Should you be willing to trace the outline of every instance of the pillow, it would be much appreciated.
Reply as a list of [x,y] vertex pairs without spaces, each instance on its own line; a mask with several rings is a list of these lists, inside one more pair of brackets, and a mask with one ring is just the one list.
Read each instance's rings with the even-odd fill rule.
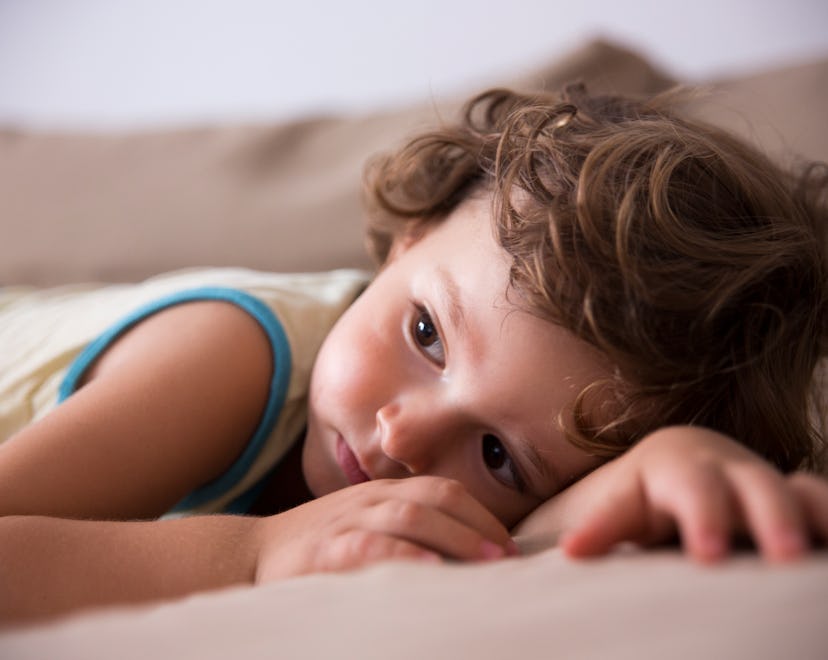
[[[464,95],[386,112],[344,117],[314,117],[266,125],[229,125],[107,134],[40,132],[0,128],[0,286],[14,284],[50,285],[81,281],[129,281],[188,266],[239,266],[278,271],[306,271],[345,267],[372,267],[363,247],[360,204],[361,171],[368,156],[395,146],[405,137],[456,113]],[[814,62],[728,80],[714,81],[693,111],[762,145],[771,155],[789,160],[797,153],[812,159],[828,159],[828,134],[823,125],[828,109],[828,58]],[[574,80],[583,80],[592,90],[650,94],[673,86],[676,81],[638,54],[620,46],[600,40],[587,43],[530,74],[492,83],[526,90],[555,89]]]
[[699,116],[739,135],[762,149],[770,156],[787,165],[803,159],[813,161],[828,161],[828,132],[825,119],[828,114],[828,56],[813,61],[781,67],[745,76],[715,81],[709,86],[709,95],[702,94],[693,111]]
[[[19,284],[47,285],[81,281],[128,281],[187,266],[242,266],[267,270],[287,271],[372,266],[363,248],[360,203],[361,171],[368,156],[397,145],[405,136],[432,124],[441,116],[453,116],[466,95],[456,98],[371,115],[309,118],[270,125],[235,125],[108,134],[50,133],[8,129],[0,130],[0,214],[3,239],[0,243],[0,285]],[[523,78],[496,83],[526,89],[555,88],[579,78],[598,89],[648,93],[672,85],[672,80],[635,53],[606,42],[591,42]]]

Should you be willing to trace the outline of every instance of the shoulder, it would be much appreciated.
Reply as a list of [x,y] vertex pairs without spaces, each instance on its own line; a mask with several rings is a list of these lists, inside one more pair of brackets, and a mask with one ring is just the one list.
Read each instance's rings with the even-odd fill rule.
[[270,347],[266,333],[258,321],[243,309],[229,302],[217,300],[196,300],[184,302],[160,311],[144,319],[125,332],[100,355],[84,375],[84,382],[111,373],[127,364],[142,364],[163,362],[172,365],[183,365],[188,359],[202,363],[206,369],[236,366],[240,368],[246,365],[257,370],[269,367]]
[[212,401],[223,416],[249,428],[258,419],[265,404],[274,369],[287,367],[274,364],[272,349],[269,337],[258,321],[245,310],[229,302],[212,300],[199,300],[176,305],[155,313],[128,330],[106,349],[92,364],[82,378],[81,387],[93,381],[103,382],[123,389],[137,396],[156,397],[159,392],[166,392],[167,401],[191,412],[199,411],[202,418],[209,417],[204,405]]
[[[200,301],[184,303],[159,311],[131,327],[108,346],[87,369],[77,391],[42,420],[19,432],[31,441],[15,443],[17,456],[6,454],[14,499],[12,510],[103,518],[139,518],[159,516],[190,492],[222,474],[247,445],[266,408],[274,365],[269,339],[254,317],[228,302]],[[36,493],[28,484],[41,483]]]

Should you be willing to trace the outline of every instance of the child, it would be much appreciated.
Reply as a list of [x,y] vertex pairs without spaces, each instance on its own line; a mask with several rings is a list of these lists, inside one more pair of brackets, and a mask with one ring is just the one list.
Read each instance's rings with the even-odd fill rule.
[[[828,537],[828,484],[815,476],[782,473],[816,464],[821,443],[809,405],[814,370],[824,350],[826,294],[823,205],[812,194],[814,175],[798,184],[758,154],[719,131],[675,116],[668,95],[645,102],[591,96],[574,86],[561,99],[491,91],[469,102],[463,123],[421,136],[369,169],[370,244],[382,267],[370,283],[357,272],[288,276],[239,271],[191,271],[163,276],[137,286],[6,293],[0,300],[4,352],[1,385],[5,442],[0,448],[0,574],[3,615],[13,618],[44,616],[88,605],[166,597],[236,583],[260,582],[318,571],[346,569],[385,559],[492,559],[518,553],[508,531],[568,533],[563,546],[573,555],[599,553],[621,540],[664,541],[678,530],[691,555],[705,561],[723,556],[731,532],[746,531],[769,559],[792,559],[807,549],[810,535]],[[231,511],[262,516],[179,515]]]

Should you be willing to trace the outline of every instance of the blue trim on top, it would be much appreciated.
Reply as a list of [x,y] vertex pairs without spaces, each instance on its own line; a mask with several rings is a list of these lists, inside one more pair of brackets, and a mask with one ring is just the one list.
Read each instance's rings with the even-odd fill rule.
[[[243,291],[221,287],[203,287],[175,293],[161,298],[139,308],[116,323],[86,347],[71,365],[59,389],[58,401],[62,402],[77,390],[79,383],[87,369],[120,336],[141,321],[158,312],[181,303],[209,300],[225,301],[236,305],[248,313],[259,323],[266,333],[272,348],[273,363],[272,377],[265,411],[251,439],[239,458],[221,476],[190,493],[173,508],[173,512],[193,508],[220,496],[238,483],[248,471],[263,447],[274,426],[283,407],[287,392],[292,367],[290,347],[282,325],[270,309],[262,301]],[[251,490],[240,496],[227,507],[229,511],[241,513],[246,511],[255,499],[262,485],[256,484]]]
[[270,478],[275,466],[263,475],[258,482],[249,488],[235,499],[226,505],[224,508],[225,513],[232,514],[243,514],[247,513],[260,496]]

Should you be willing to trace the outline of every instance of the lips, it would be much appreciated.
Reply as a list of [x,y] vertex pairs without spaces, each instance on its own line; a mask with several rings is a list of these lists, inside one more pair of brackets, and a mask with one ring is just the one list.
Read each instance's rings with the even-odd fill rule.
[[342,436],[337,436],[336,457],[338,463],[350,485],[358,484],[370,480],[370,478],[360,467],[357,457],[347,444]]

